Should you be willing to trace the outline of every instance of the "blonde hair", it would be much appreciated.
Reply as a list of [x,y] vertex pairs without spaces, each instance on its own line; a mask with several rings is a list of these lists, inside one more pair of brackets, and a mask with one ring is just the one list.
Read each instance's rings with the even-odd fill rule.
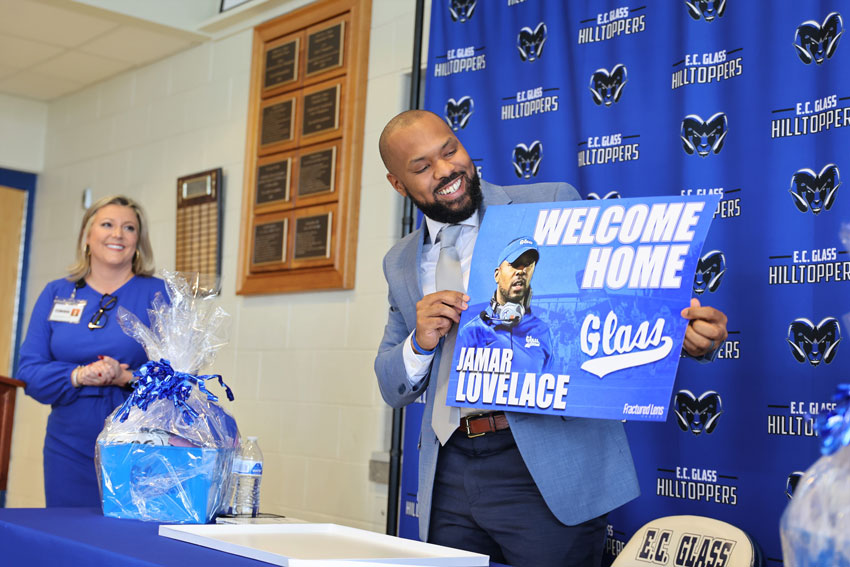
[[68,280],[77,281],[86,277],[91,271],[90,255],[86,242],[97,212],[104,207],[110,205],[117,205],[131,208],[135,212],[138,224],[138,238],[132,264],[132,270],[135,275],[150,276],[154,273],[153,255],[148,233],[147,220],[144,211],[138,203],[128,197],[119,195],[110,195],[102,198],[95,202],[85,213],[83,217],[77,241],[76,252],[76,262],[69,267]]

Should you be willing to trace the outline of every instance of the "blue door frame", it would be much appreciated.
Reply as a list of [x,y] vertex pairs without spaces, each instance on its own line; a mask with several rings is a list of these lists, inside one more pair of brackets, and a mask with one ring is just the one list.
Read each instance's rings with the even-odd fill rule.
[[31,242],[31,238],[37,175],[32,173],[23,172],[0,168],[0,185],[27,191],[27,208],[24,228],[24,243],[23,258],[20,276],[20,292],[18,300],[18,314],[15,335],[14,355],[11,370],[12,378],[17,371],[18,357],[18,352],[21,342],[26,302],[26,290]]

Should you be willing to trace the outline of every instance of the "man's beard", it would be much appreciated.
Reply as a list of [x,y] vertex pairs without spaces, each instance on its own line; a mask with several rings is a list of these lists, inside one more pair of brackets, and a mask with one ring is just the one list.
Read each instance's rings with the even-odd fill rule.
[[[467,188],[466,195],[468,197],[467,204],[459,209],[453,209],[438,201],[428,204],[419,202],[411,196],[413,203],[422,211],[424,215],[435,221],[450,224],[455,224],[467,219],[478,209],[482,202],[483,198],[480,186],[480,179],[476,171],[473,178],[465,177],[465,183]],[[456,179],[463,174],[458,172],[458,173],[443,180],[436,190],[438,190],[444,187]]]
[[525,307],[527,307],[527,302],[530,292],[530,287],[527,283],[522,289],[514,294],[511,293],[510,288],[505,289],[499,286],[499,293],[506,303],[517,303],[521,304]]

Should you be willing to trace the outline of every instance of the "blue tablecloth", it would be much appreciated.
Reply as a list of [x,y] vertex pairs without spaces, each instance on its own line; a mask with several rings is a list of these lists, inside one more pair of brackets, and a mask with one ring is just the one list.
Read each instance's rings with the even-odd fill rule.
[[0,565],[12,567],[66,566],[105,567],[169,566],[180,567],[269,567],[267,563],[246,558],[159,536],[159,523],[104,517],[98,508],[52,508],[14,509],[0,509]]
[[35,509],[0,509],[0,565],[12,567],[62,566],[87,567],[115,567],[160,566],[189,567],[199,565],[206,567],[266,567],[270,564],[158,536],[159,523],[104,517],[98,508],[39,508]]

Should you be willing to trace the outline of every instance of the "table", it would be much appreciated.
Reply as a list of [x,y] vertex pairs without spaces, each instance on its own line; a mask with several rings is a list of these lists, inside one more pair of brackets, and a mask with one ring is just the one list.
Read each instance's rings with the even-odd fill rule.
[[199,565],[206,567],[269,567],[266,563],[158,536],[159,523],[104,517],[99,508],[9,508],[0,510],[0,564],[10,566],[139,567],[143,566],[188,567]]
[[0,508],[0,565],[35,567],[45,566],[128,567],[157,566],[172,567],[269,567],[266,563],[158,536],[159,523],[103,517],[100,508]]

